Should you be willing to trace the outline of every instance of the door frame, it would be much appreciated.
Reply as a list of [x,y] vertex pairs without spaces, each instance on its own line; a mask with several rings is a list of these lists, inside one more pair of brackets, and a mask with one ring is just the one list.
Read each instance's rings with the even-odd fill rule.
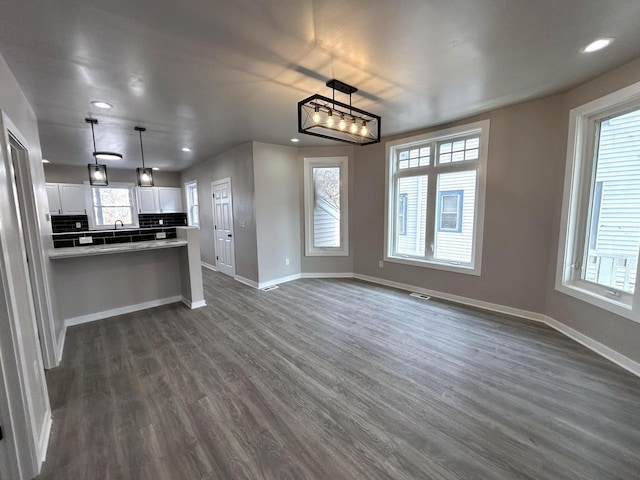
[[[35,341],[44,336],[44,332],[40,332],[37,323],[37,293],[32,291],[31,270],[27,264],[27,251],[34,249],[31,259],[34,264],[44,259],[46,254],[41,243],[41,236],[33,237],[39,231],[34,184],[23,191],[27,202],[23,211],[19,211],[17,183],[24,181],[25,177],[19,178],[19,172],[14,172],[10,148],[11,136],[24,149],[26,158],[18,159],[19,167],[29,171],[29,155],[32,151],[27,141],[4,112],[0,109],[0,176],[7,184],[13,205],[8,212],[3,212],[3,220],[8,219],[5,228],[11,228],[13,222],[25,239],[20,242],[20,260],[9,249],[7,238],[0,228],[0,289],[3,294],[0,300],[0,315],[7,320],[0,322],[0,367],[2,371],[0,389],[0,408],[5,436],[6,455],[13,478],[32,478],[38,474],[46,455],[51,424],[51,409],[45,378],[41,344],[34,347],[36,358],[31,360],[32,365],[28,364],[23,348],[24,342],[23,330],[29,320],[24,318],[19,322],[18,298],[24,293],[15,289],[14,275],[24,268],[25,287],[33,302],[29,306]],[[38,425],[34,412],[32,388],[28,379],[30,368],[38,368],[45,413],[42,425]],[[37,225],[36,231],[23,232],[21,215],[25,216],[29,228]],[[48,288],[48,283],[45,277],[39,279]],[[46,273],[46,267],[42,262],[41,266]],[[13,173],[16,177],[15,182],[11,177]]]
[[26,140],[8,118],[3,114],[2,119],[5,129],[6,143],[8,147],[11,137],[24,148],[25,153],[24,158],[18,158],[16,175],[22,194],[21,204],[23,203],[26,211],[22,213],[28,231],[23,232],[26,251],[29,259],[31,259],[29,273],[33,273],[32,284],[32,292],[44,366],[47,369],[54,368],[59,364],[58,357],[58,347],[53,320],[51,294],[47,277],[45,250],[41,241],[41,231],[37,216],[38,209],[33,187],[35,183],[29,167],[29,147]]
[[[233,249],[233,277],[235,278],[237,270],[236,265],[235,230],[235,217],[233,209],[233,197],[232,180],[231,176],[211,182],[211,186],[212,214],[214,233],[214,253],[217,252],[216,244],[217,240],[215,209],[214,186],[221,185],[227,183],[229,184],[229,200],[232,217],[231,230]],[[220,271],[218,264],[218,256],[216,253],[216,261],[215,265],[217,270]]]

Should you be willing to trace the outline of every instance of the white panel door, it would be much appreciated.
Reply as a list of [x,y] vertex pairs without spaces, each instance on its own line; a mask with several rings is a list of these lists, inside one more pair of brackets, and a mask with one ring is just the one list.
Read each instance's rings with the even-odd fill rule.
[[178,213],[183,211],[182,206],[182,193],[180,188],[164,187],[160,187],[157,189],[158,193],[158,198],[160,210],[161,213]]
[[46,188],[49,206],[49,214],[54,215],[62,214],[62,207],[60,199],[59,188],[58,184],[46,184]]
[[70,185],[60,184],[59,186],[61,205],[62,203],[62,213],[66,215],[82,215],[86,214],[85,191],[85,185]]
[[231,276],[235,276],[235,260],[233,230],[233,216],[232,203],[231,182],[229,178],[224,180],[212,183],[214,214],[215,244],[216,262],[217,270]]

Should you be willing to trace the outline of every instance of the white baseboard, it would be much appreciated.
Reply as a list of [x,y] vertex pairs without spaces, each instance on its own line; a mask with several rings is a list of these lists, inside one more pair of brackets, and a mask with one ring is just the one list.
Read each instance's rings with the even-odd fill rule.
[[240,282],[253,288],[258,288],[258,283],[252,280],[242,277],[238,275],[235,275],[234,279]]
[[545,323],[556,330],[561,333],[614,363],[633,374],[640,377],[640,363],[637,362],[627,357],[599,342],[560,322],[550,317],[546,316]]
[[258,289],[261,289],[280,284],[296,280],[301,278],[301,274],[295,274],[264,282],[258,282]]
[[204,307],[207,305],[206,304],[205,300],[202,300],[194,302],[183,296],[181,298],[182,303],[183,303],[188,307],[191,309],[195,309]]
[[545,323],[545,315],[538,313],[497,304],[474,299],[457,295],[423,288],[403,283],[388,280],[361,274],[355,274],[354,278],[365,281],[412,292],[416,292],[441,299],[482,309]]
[[361,274],[355,274],[354,278],[365,281],[408,291],[421,293],[438,298],[494,312],[522,318],[543,323],[563,334],[633,374],[640,377],[640,363],[628,358],[603,344],[552,318],[544,314],[515,308],[492,303],[452,294],[426,289],[406,284]]
[[37,454],[38,460],[38,472],[40,472],[42,465],[46,458],[48,447],[49,440],[51,432],[53,419],[51,415],[48,415],[45,420],[40,433],[40,437],[38,441],[38,450]]
[[61,363],[63,355],[64,350],[64,346],[66,339],[67,328],[66,324],[63,324],[63,328],[60,337],[57,342],[57,362],[56,366],[57,366]]
[[354,278],[354,272],[346,272],[324,273],[313,273],[307,272],[301,274],[301,278]]
[[182,296],[178,295],[179,296],[170,297],[118,308],[76,317],[69,318],[65,320],[65,327],[73,326],[91,322],[116,316],[134,312],[168,304],[180,302],[182,301]]
[[215,266],[205,262],[201,262],[201,266],[208,269],[216,272],[218,271],[216,267]]

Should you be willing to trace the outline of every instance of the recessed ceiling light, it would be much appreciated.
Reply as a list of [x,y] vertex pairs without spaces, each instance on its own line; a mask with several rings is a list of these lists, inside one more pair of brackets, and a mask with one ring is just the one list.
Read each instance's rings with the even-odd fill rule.
[[609,46],[615,40],[612,38],[603,38],[595,40],[588,45],[581,49],[581,53],[591,53],[605,48]]
[[293,138],[292,137],[291,142],[296,143],[298,143],[300,140],[297,138]]
[[42,163],[46,164],[50,163],[50,161],[46,159],[43,158],[42,161]]
[[93,101],[90,103],[96,107],[104,109],[110,109],[114,106],[106,102],[100,101]]
[[159,171],[161,169],[158,167],[153,167],[152,169],[155,171]]
[[191,149],[188,147],[183,147],[181,150],[184,152],[191,152]]

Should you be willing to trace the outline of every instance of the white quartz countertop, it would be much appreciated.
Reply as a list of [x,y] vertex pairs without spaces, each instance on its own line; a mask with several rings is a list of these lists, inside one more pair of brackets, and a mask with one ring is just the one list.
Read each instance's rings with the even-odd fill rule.
[[53,249],[49,251],[49,258],[53,260],[57,259],[79,257],[130,252],[140,251],[154,249],[158,249],[180,247],[187,245],[187,241],[182,239],[167,239],[163,240],[157,240],[127,243],[121,243],[105,245],[90,245],[79,247],[59,248]]

